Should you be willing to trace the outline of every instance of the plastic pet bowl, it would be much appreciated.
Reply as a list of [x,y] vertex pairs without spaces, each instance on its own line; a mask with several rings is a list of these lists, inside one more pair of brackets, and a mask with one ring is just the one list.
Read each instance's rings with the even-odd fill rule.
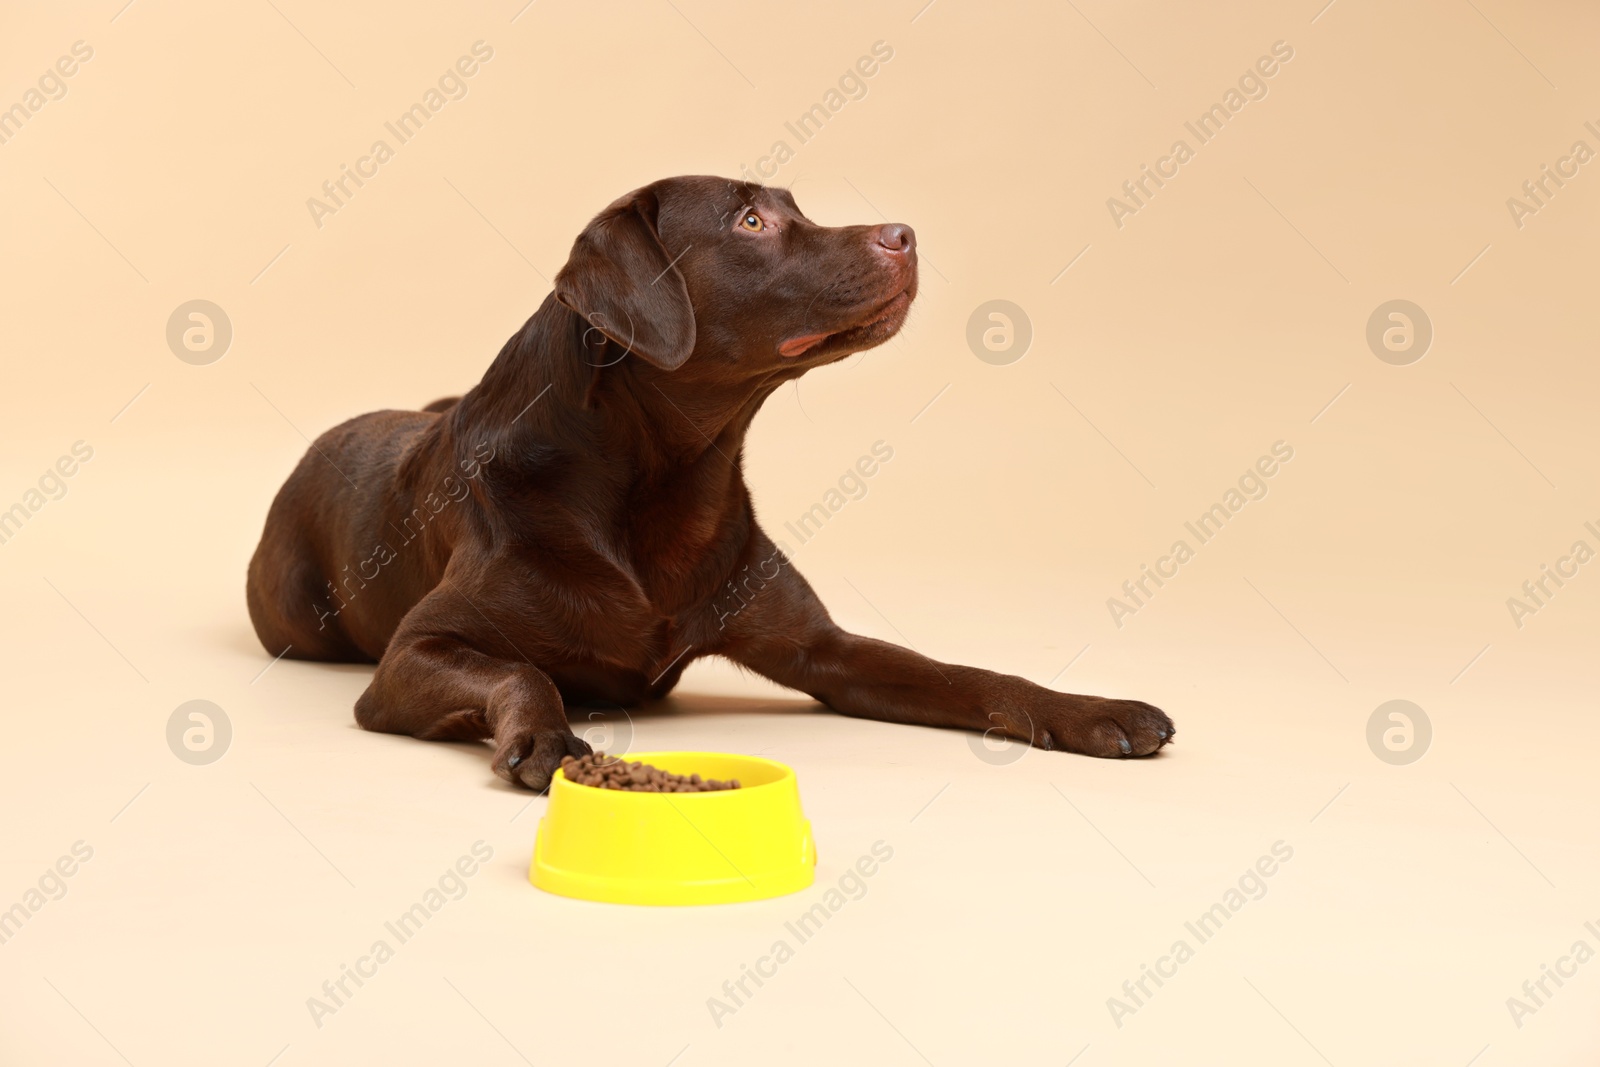
[[587,900],[628,904],[681,905],[750,901],[793,893],[813,884],[816,854],[809,824],[802,813],[796,777],[790,768],[775,761],[733,754],[697,752],[627,753],[628,762],[640,761],[672,773],[741,782],[741,788],[697,793],[654,793],[604,789],[574,784],[559,770],[552,779],[547,810],[538,829],[530,873],[531,883],[547,892]]

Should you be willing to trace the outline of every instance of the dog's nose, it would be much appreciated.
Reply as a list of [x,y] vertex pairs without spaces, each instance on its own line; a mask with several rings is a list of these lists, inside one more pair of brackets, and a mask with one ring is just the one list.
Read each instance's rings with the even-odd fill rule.
[[903,224],[888,224],[880,227],[877,232],[877,238],[879,245],[891,252],[905,253],[915,249],[915,233],[911,227]]

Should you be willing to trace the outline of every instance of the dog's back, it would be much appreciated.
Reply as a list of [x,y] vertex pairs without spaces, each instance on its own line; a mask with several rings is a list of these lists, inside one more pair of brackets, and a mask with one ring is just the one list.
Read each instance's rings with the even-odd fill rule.
[[427,591],[427,563],[421,552],[405,552],[403,546],[422,532],[406,519],[413,509],[405,507],[395,516],[396,505],[404,503],[397,476],[408,453],[440,417],[438,413],[388,410],[358,416],[324,433],[313,443],[273,500],[260,542],[247,570],[247,605],[258,637],[267,650],[294,658],[362,662],[376,662],[400,618]]

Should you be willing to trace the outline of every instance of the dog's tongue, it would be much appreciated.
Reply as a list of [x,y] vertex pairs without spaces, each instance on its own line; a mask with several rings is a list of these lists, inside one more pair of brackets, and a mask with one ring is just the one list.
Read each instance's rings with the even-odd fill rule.
[[821,333],[816,334],[804,335],[787,340],[781,343],[778,348],[780,355],[787,357],[797,357],[822,342],[829,335]]

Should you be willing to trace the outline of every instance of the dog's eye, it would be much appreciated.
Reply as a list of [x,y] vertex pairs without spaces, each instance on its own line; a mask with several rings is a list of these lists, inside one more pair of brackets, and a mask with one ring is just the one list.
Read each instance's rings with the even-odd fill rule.
[[764,224],[761,218],[753,212],[746,212],[740,221],[740,226],[745,229],[751,232],[761,232],[764,228]]

